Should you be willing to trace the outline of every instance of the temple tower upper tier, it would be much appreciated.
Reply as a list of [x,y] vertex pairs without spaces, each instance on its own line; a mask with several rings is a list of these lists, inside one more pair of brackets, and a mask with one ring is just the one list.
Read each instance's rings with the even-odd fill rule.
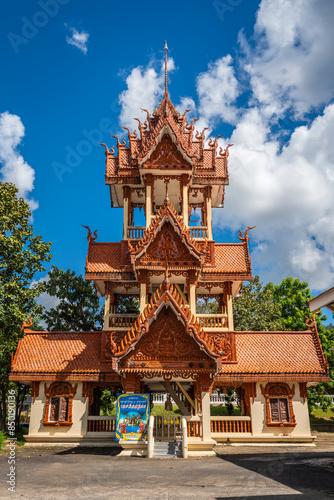
[[[128,138],[121,141],[116,135],[117,145],[109,150],[105,144],[106,168],[105,183],[110,186],[111,207],[124,207],[124,223],[123,240],[141,237],[144,231],[150,224],[162,205],[165,198],[167,184],[170,201],[188,229],[192,210],[200,211],[202,232],[194,231],[194,235],[213,240],[212,229],[212,207],[223,207],[225,187],[228,183],[228,149],[218,148],[218,136],[210,141],[205,148],[205,130],[194,133],[196,118],[189,123],[186,117],[188,109],[182,115],[175,108],[166,91],[164,97],[152,116],[148,110],[143,110],[146,114],[146,120],[143,124],[138,118],[139,137],[135,130],[132,134],[126,126]],[[139,227],[134,224],[134,214],[136,209],[143,209],[145,216],[145,226]]]

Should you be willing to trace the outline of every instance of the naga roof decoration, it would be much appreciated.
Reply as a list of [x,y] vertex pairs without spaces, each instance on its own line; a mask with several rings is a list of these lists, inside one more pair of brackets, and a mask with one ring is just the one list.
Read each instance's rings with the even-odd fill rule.
[[220,148],[217,154],[219,135],[209,140],[207,148],[204,143],[206,127],[201,133],[197,131],[194,136],[196,118],[188,123],[185,115],[191,110],[186,110],[182,115],[175,108],[169,97],[167,89],[165,89],[165,94],[157,109],[152,114],[146,109],[141,110],[146,113],[146,120],[143,124],[137,117],[139,133],[139,138],[135,130],[132,134],[129,128],[121,127],[127,131],[128,146],[125,137],[122,142],[117,136],[113,136],[117,141],[117,154],[114,147],[110,151],[106,144],[100,144],[105,147],[106,163],[106,184],[112,184],[129,183],[136,184],[140,183],[140,169],[174,167],[192,170],[194,179],[199,182],[210,179],[215,184],[228,184],[228,160],[230,143],[225,149]]
[[[186,227],[170,201],[166,200],[153,220],[150,225],[145,231],[141,239],[133,246],[130,240],[128,240],[128,247],[131,257],[131,262],[134,263],[146,252],[150,244],[156,239],[158,234],[166,223],[170,222],[173,229],[189,252],[194,259],[201,264],[204,263],[205,255],[203,252],[203,247],[198,244],[195,239],[191,237],[191,233]],[[182,259],[181,254],[177,257],[177,251],[174,259],[172,253],[170,250],[167,257],[173,260],[178,260]],[[164,240],[163,245],[166,251],[166,240]],[[162,254],[159,259],[165,259]]]
[[200,348],[211,358],[215,361],[216,368],[219,369],[221,365],[221,354],[218,352],[217,345],[204,331],[199,322],[191,312],[188,306],[186,306],[176,289],[169,281],[167,276],[134,324],[125,336],[119,345],[113,344],[113,356],[118,366],[118,361],[129,354],[135,347],[138,342],[148,333],[152,323],[157,317],[162,308],[171,307],[178,320],[182,322],[184,326],[186,334],[193,338]]

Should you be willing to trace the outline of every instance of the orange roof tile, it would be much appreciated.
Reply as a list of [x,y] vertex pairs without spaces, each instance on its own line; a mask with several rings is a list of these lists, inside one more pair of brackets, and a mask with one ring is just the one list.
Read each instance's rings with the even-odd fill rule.
[[251,275],[251,265],[249,256],[247,243],[237,243],[219,244],[215,244],[215,262],[214,266],[210,266],[206,265],[204,268],[204,273],[243,274]]
[[290,376],[292,381],[294,375],[303,376],[305,381],[328,379],[327,368],[316,332],[310,330],[301,332],[235,332],[237,360],[236,364],[223,365],[217,380],[245,379],[249,375],[258,380],[264,379],[268,380],[268,374],[274,379],[282,377],[286,379]]
[[114,242],[105,243],[101,242],[102,243],[91,242],[88,248],[88,252],[86,264],[86,272],[91,273],[104,272],[102,273],[110,272],[119,271],[121,266],[121,242],[112,243]]
[[17,380],[18,375],[21,380],[26,374],[27,380],[44,380],[51,375],[57,374],[66,377],[72,374],[72,379],[86,380],[105,372],[113,372],[110,363],[105,363],[101,362],[101,332],[28,332],[20,342],[13,363],[11,375],[11,380]]

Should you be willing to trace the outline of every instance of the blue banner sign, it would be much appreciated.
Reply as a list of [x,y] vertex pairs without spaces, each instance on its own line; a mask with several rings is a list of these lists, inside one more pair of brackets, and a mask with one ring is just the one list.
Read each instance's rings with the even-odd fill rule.
[[150,412],[150,394],[117,394],[116,419],[116,433],[115,437],[116,441],[123,440],[146,440],[148,433],[148,427]]

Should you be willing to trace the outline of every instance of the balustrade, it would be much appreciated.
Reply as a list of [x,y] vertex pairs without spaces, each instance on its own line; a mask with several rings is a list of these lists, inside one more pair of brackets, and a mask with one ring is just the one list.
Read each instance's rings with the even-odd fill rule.
[[90,416],[88,417],[87,426],[87,432],[112,432],[114,433],[116,429],[116,417],[114,416]]
[[202,433],[201,428],[201,421],[199,420],[188,420],[187,423],[188,437],[201,437]]
[[250,417],[215,417],[211,419],[211,433],[251,433],[251,422]]
[[228,328],[228,316],[225,314],[197,314],[196,316],[199,320],[203,328]]
[[128,226],[128,238],[131,239],[141,239],[146,229],[146,227],[142,226]]
[[138,315],[136,314],[110,314],[109,317],[109,327],[114,328],[131,328],[131,327],[138,317]]
[[193,238],[198,239],[203,239],[207,238],[207,228],[205,227],[189,227],[190,236]]

